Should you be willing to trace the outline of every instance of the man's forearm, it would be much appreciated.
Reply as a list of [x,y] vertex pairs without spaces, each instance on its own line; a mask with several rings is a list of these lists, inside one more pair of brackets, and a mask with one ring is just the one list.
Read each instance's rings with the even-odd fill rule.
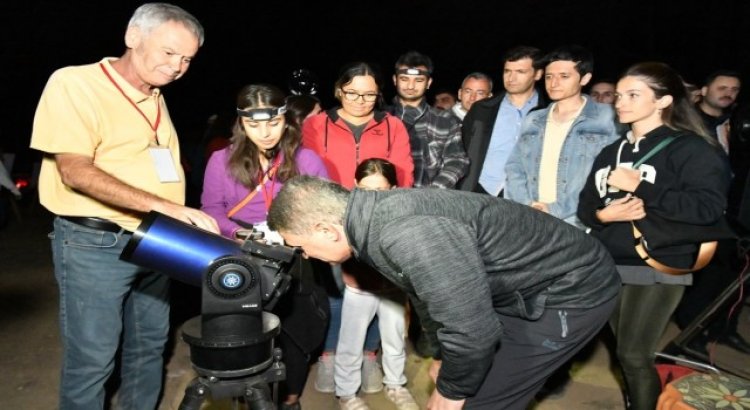
[[90,157],[72,154],[56,154],[55,160],[64,184],[75,190],[83,193],[99,201],[109,205],[140,212],[146,212],[163,208],[169,201],[134,187],[123,182],[95,166]]

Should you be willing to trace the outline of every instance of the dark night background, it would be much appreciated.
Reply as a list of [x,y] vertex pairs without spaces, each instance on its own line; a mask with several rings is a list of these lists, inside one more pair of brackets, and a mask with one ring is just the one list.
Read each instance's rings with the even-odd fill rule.
[[[436,66],[433,88],[458,89],[463,76],[472,71],[483,71],[493,76],[496,91],[501,87],[501,55],[507,48],[521,44],[533,45],[546,51],[565,43],[578,43],[592,50],[595,57],[594,77],[614,77],[631,63],[647,60],[665,61],[680,71],[687,81],[699,84],[709,72],[722,66],[740,71],[746,84],[750,84],[750,0],[705,1],[643,0],[532,0],[500,1],[453,0],[349,1],[176,0],[172,1],[194,14],[206,28],[206,41],[186,76],[163,90],[184,148],[199,140],[209,114],[233,109],[235,94],[244,83],[271,82],[285,89],[290,73],[296,68],[308,68],[320,77],[320,96],[326,105],[332,105],[332,85],[342,64],[361,59],[381,65],[388,85],[383,92],[389,100],[394,93],[390,77],[396,57],[411,48],[432,56]],[[32,119],[38,98],[50,73],[61,66],[93,63],[105,56],[122,55],[125,26],[140,1],[48,0],[4,1],[0,8],[0,90],[0,131],[4,150],[18,153],[18,167],[27,167]]]

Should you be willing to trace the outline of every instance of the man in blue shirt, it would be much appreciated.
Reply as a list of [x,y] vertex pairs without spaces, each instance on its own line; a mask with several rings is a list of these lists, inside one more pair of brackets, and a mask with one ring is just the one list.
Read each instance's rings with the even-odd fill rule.
[[519,46],[507,51],[504,57],[503,80],[504,92],[492,98],[475,102],[464,119],[462,130],[464,145],[471,161],[470,168],[466,175],[459,183],[458,188],[462,190],[485,193],[495,196],[502,196],[505,182],[505,165],[518,137],[523,119],[532,110],[545,107],[547,102],[545,96],[536,89],[535,85],[542,75],[542,54],[537,48],[526,46]]

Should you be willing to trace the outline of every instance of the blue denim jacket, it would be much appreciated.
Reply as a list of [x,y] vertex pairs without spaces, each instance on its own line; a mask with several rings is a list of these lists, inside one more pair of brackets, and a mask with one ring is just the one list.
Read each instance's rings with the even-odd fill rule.
[[[586,97],[586,102],[580,114],[573,123],[560,153],[557,178],[557,201],[548,205],[550,214],[582,229],[586,229],[576,216],[579,194],[584,186],[594,160],[602,148],[619,138],[618,129],[611,106],[598,103]],[[506,165],[506,180],[505,197],[517,202],[528,205],[538,200],[538,183],[543,140],[549,107],[528,114],[523,123],[519,138]]]

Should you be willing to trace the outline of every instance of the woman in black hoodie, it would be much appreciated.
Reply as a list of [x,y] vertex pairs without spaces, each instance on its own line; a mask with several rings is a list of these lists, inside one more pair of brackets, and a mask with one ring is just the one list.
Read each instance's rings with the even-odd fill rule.
[[[689,99],[680,75],[666,64],[647,62],[631,66],[618,81],[615,107],[620,122],[631,126],[624,138],[604,148],[595,160],[586,185],[580,195],[578,216],[594,236],[598,237],[612,253],[624,285],[620,302],[610,321],[617,342],[617,354],[625,379],[629,408],[650,410],[655,409],[661,386],[654,364],[654,353],[686,286],[692,283],[692,274],[667,274],[650,266],[639,256],[634,246],[634,225],[645,232],[649,254],[656,260],[671,267],[690,268],[695,261],[698,245],[692,236],[695,228],[716,226],[723,218],[730,175],[723,153],[708,135]],[[661,244],[659,238],[648,234],[684,239]]]

